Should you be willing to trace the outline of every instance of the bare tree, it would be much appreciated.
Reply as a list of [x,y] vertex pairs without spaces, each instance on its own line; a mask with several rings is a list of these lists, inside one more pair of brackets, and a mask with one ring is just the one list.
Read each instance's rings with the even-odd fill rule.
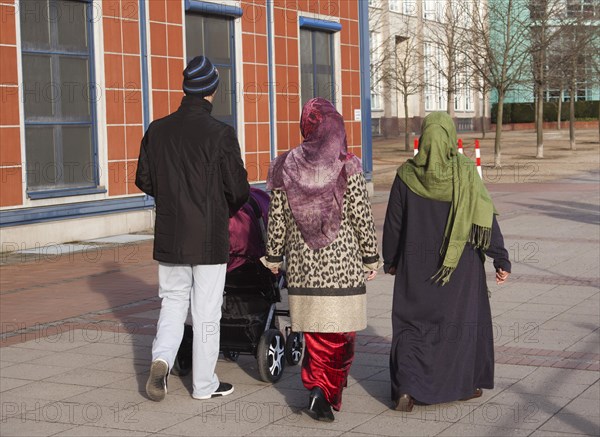
[[400,98],[395,96],[401,95],[404,111],[405,150],[410,151],[410,130],[409,126],[410,114],[408,106],[410,96],[418,94],[423,87],[421,63],[422,63],[421,46],[417,23],[413,16],[415,9],[409,14],[390,13],[390,6],[387,1],[371,2],[370,17],[371,47],[371,82],[373,95],[379,97],[387,104],[391,102],[395,103],[394,107],[398,109]]
[[386,54],[388,52],[389,28],[389,10],[387,0],[372,0],[369,4],[369,19],[370,41],[370,78],[372,101],[372,107],[376,104],[375,99],[379,99],[387,103],[390,96],[381,89],[385,84],[385,72],[387,63]]
[[600,27],[594,17],[600,15],[600,9],[584,9],[581,4],[570,5],[566,12],[566,16],[561,25],[563,33],[560,46],[561,52],[559,56],[562,60],[563,72],[568,85],[570,110],[569,134],[571,150],[576,150],[575,125],[575,102],[579,88],[591,87],[598,84],[598,69],[600,45]]
[[563,103],[565,96],[566,83],[564,71],[566,49],[564,40],[565,38],[565,32],[563,31],[549,48],[548,53],[546,57],[549,68],[546,73],[548,89],[555,94],[551,97],[557,97],[557,116],[556,120],[557,124],[557,130],[561,130],[562,115],[563,109]]
[[[492,89],[488,81],[484,79],[477,68],[475,69],[469,69],[470,74],[468,78],[471,84],[471,88],[481,96],[480,120],[481,126],[481,135],[482,139],[486,139],[486,118],[487,110],[486,103],[489,98],[490,92]],[[484,57],[477,53],[473,53],[472,58],[479,58],[478,64],[484,66],[481,68],[485,68],[485,62]]]
[[482,79],[488,83],[491,89],[496,92],[498,99],[498,105],[494,151],[494,163],[496,167],[501,167],[501,140],[503,109],[504,100],[507,93],[517,85],[523,83],[530,59],[529,45],[530,39],[528,24],[527,0],[488,0],[488,4],[475,2],[469,12],[472,25],[470,29],[471,35],[470,44],[463,47],[463,52]]
[[390,36],[391,40],[384,57],[386,61],[383,70],[383,79],[388,89],[397,91],[402,95],[404,112],[405,151],[410,151],[409,111],[408,106],[409,97],[419,93],[423,88],[424,84],[422,71],[420,67],[422,57],[421,46],[414,24],[411,27],[411,21],[405,17],[402,21],[402,27],[395,27],[396,34]]
[[560,19],[564,3],[562,0],[529,0],[528,8],[531,21],[530,27],[531,33],[531,38],[530,51],[532,58],[536,111],[536,158],[543,158],[543,128],[544,96],[547,85],[548,77],[552,75],[548,70],[554,66],[546,61],[549,49],[555,40],[559,37],[562,27],[560,24]]
[[437,73],[443,75],[443,84],[434,83],[430,84],[436,87],[441,87],[440,91],[446,93],[447,105],[447,113],[454,117],[454,100],[458,87],[463,85],[465,66],[466,58],[462,54],[464,45],[468,43],[469,12],[470,2],[451,0],[445,0],[432,3],[437,9],[424,11],[425,18],[424,31],[427,41],[441,56],[431,56],[429,59]]
[[481,2],[480,5],[475,5],[470,9],[468,5],[464,5],[461,14],[466,17],[468,30],[463,44],[460,48],[460,54],[464,57],[465,62],[468,66],[467,70],[469,73],[467,80],[471,83],[471,88],[481,96],[480,118],[482,139],[486,139],[486,117],[487,111],[486,104],[493,89],[490,83],[489,78],[490,74],[489,65],[486,60],[487,53],[478,51],[478,48],[485,46],[474,39],[481,37],[486,25],[483,21],[490,18],[486,15],[485,2]]
[[375,0],[370,3],[369,12],[370,47],[370,65],[371,85],[374,87],[382,82],[382,77],[381,73],[384,67],[385,59],[383,55],[387,51],[384,40],[378,37],[383,31],[387,31],[387,27],[385,24],[389,14],[386,5],[382,4],[382,0]]

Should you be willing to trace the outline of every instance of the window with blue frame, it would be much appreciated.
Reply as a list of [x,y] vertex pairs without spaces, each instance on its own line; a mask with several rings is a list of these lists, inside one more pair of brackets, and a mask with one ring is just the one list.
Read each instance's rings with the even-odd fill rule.
[[301,92],[302,104],[315,97],[322,97],[334,102],[335,94],[333,35],[331,32],[308,28],[300,28],[300,40],[301,86]]
[[185,19],[186,23],[186,61],[188,62],[195,57],[201,55],[208,57],[218,70],[220,78],[219,85],[213,101],[213,107],[212,116],[236,128],[235,83],[233,25],[233,19],[228,16],[222,16],[202,14],[187,11]]
[[96,188],[98,179],[95,138],[95,93],[92,60],[93,48],[91,10],[91,2],[67,0],[20,0],[19,7],[21,34],[25,138],[27,191],[30,198],[43,197],[40,193],[57,191],[67,196],[70,189],[75,194],[85,194],[85,189]]

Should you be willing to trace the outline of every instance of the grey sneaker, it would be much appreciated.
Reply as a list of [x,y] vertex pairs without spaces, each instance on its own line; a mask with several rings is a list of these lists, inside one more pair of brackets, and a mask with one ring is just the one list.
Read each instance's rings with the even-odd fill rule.
[[221,382],[216,390],[211,394],[203,396],[191,396],[195,399],[202,400],[210,399],[215,397],[224,396],[228,395],[234,392],[234,388],[232,384],[226,383]]
[[158,359],[153,361],[151,366],[148,380],[146,386],[146,393],[151,400],[158,402],[163,400],[167,393],[168,363],[162,359]]

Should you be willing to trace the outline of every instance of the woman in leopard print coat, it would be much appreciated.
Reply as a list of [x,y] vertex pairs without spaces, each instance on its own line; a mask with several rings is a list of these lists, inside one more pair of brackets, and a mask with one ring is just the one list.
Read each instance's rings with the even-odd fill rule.
[[366,328],[366,280],[373,279],[380,264],[374,224],[365,179],[362,173],[360,160],[347,152],[346,137],[342,117],[331,103],[321,97],[308,101],[302,112],[301,127],[304,140],[300,146],[278,157],[271,165],[267,186],[271,190],[266,265],[275,272],[286,259],[289,302],[293,330],[305,333],[306,348],[302,368],[302,379],[306,388],[310,390],[309,412],[315,419],[330,421],[334,419],[331,409],[340,410],[341,396],[354,354],[355,332]]

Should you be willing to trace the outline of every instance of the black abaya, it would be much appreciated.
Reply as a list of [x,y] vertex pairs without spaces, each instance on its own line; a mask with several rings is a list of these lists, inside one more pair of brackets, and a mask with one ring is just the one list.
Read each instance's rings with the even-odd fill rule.
[[[392,315],[393,335],[390,358],[390,366],[393,402],[403,394],[408,394],[418,401],[428,404],[448,402],[471,396],[476,388],[491,389],[494,384],[494,359],[492,322],[482,253],[467,243],[458,264],[449,281],[444,287],[430,280],[444,261],[439,253],[450,208],[450,203],[423,198],[412,192],[397,176],[391,191],[385,222],[383,238],[383,251],[386,273],[392,267],[396,268]],[[494,267],[510,272],[511,266],[498,224],[494,216],[490,248],[485,253],[494,259]]]

